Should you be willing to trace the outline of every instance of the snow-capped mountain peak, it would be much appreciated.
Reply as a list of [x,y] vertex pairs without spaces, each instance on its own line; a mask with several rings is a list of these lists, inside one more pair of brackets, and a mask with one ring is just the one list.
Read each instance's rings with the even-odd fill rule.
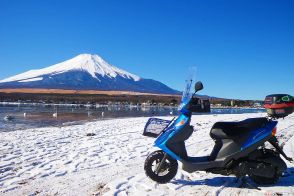
[[51,89],[64,89],[87,90],[119,91],[126,91],[150,93],[169,94],[178,94],[179,92],[170,88],[162,83],[151,79],[145,79],[118,68],[108,63],[99,56],[97,55],[85,54],[81,54],[73,58],[57,64],[41,69],[28,71],[8,78],[0,81],[0,89],[6,88],[28,88]]
[[135,81],[139,81],[140,77],[118,68],[108,63],[99,56],[98,55],[84,54],[79,55],[66,61],[53,65],[49,67],[37,70],[31,70],[26,72],[0,81],[0,83],[17,81],[20,82],[32,81],[42,79],[41,75],[54,75],[59,74],[70,71],[82,71],[87,72],[94,78],[98,79],[97,74],[103,77],[107,77],[114,78],[119,75],[120,77],[131,79]]

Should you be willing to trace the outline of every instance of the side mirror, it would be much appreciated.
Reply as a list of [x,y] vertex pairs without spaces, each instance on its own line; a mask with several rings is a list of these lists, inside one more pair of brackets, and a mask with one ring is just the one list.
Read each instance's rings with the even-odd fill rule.
[[203,89],[204,88],[202,83],[203,82],[199,81],[195,84],[195,93]]

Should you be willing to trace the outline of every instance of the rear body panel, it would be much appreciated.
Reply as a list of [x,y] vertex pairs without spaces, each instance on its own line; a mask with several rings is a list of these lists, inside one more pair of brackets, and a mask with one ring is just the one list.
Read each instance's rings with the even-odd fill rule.
[[276,126],[278,122],[276,121],[269,121],[269,122],[266,126],[266,127],[251,131],[249,136],[246,142],[242,145],[241,149],[242,151],[247,148],[248,148],[259,141],[262,140],[268,136],[272,134],[272,131]]

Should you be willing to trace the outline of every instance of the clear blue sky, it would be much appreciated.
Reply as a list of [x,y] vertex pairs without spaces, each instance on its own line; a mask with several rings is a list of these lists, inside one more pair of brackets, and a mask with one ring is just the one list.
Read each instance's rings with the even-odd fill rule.
[[114,0],[82,0],[78,1],[70,0],[27,0],[23,1],[7,0],[0,0],[0,79],[32,69],[39,69],[71,58],[81,53],[99,54],[107,61],[112,64],[142,77],[156,79],[178,90],[183,89],[184,81],[188,73],[188,66],[197,66],[197,77],[204,82],[205,90],[201,93],[219,97],[249,99],[262,99],[269,93],[285,93],[294,94],[294,1],[261,0],[203,1],[192,0],[188,1],[158,0]]

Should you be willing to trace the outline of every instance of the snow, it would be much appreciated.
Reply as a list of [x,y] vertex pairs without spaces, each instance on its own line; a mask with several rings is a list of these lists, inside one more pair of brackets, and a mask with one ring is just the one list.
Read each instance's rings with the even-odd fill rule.
[[[147,155],[156,149],[153,145],[154,139],[142,136],[142,129],[149,118],[142,117],[97,121],[79,125],[60,127],[49,127],[0,133],[0,195],[7,195],[127,195],[247,195],[294,195],[294,174],[293,164],[287,162],[289,169],[276,185],[268,186],[260,186],[261,190],[252,189],[248,187],[240,188],[240,182],[233,176],[225,176],[201,172],[195,172],[190,174],[179,169],[178,174],[170,183],[159,185],[145,176],[143,166]],[[186,144],[189,155],[195,156],[208,155],[212,149],[214,143],[209,136],[209,130],[216,121],[229,121],[242,120],[246,118],[265,116],[264,112],[256,114],[230,114],[193,116],[191,123],[196,130]],[[294,114],[284,119],[279,120],[278,131],[277,131],[280,142],[284,144],[284,149],[288,156],[294,157]],[[87,136],[87,133],[94,133],[94,136]],[[172,117],[162,117],[167,120]]]
[[32,78],[24,80],[17,81],[20,82],[26,82],[39,81],[44,79],[41,77],[35,77],[37,78]]
[[139,81],[140,77],[118,68],[108,63],[99,56],[97,55],[86,54],[82,54],[68,60],[61,63],[56,64],[49,67],[37,70],[31,70],[8,78],[0,81],[0,83],[8,82],[29,80],[33,78],[38,78],[44,75],[54,75],[59,74],[70,71],[85,71],[89,73],[93,78],[97,78],[96,73],[104,77],[116,78],[118,75],[125,78],[132,79],[135,81]]

